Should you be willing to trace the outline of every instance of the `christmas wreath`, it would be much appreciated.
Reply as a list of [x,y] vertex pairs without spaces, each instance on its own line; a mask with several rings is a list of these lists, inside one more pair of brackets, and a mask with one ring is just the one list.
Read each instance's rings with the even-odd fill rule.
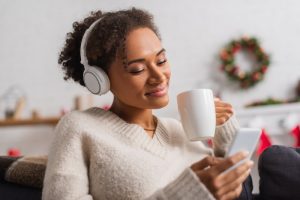
[[[266,72],[270,63],[269,57],[262,48],[261,48],[257,39],[253,37],[251,38],[245,37],[240,38],[242,39],[231,41],[225,48],[221,50],[220,54],[221,64],[221,68],[231,80],[240,82],[240,87],[244,88],[248,88],[253,86],[259,82],[263,79]],[[235,62],[235,54],[240,51],[247,51],[255,56],[256,64],[255,68],[253,70],[246,72],[240,69],[240,68]]]

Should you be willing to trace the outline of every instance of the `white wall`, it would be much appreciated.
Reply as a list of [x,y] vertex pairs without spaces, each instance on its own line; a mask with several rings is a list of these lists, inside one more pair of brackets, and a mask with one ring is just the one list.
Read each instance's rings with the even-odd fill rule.
[[[287,0],[283,1],[275,0],[256,0],[248,1],[244,0],[210,1],[200,0],[196,1],[190,0],[181,1],[167,0],[161,1],[155,0],[151,1],[83,0],[50,0],[46,1],[30,0],[23,1],[11,0],[0,0],[0,95],[11,85],[19,84],[27,94],[27,114],[32,107],[37,109],[44,115],[56,115],[62,106],[69,107],[73,106],[73,97],[77,94],[87,94],[86,90],[72,82],[64,82],[62,72],[58,66],[57,59],[59,51],[63,44],[66,33],[70,31],[73,21],[81,19],[91,11],[99,9],[107,11],[125,8],[132,6],[148,9],[155,17],[155,21],[160,29],[173,71],[172,87],[170,91],[171,101],[168,107],[159,111],[159,114],[167,116],[178,116],[175,101],[176,94],[185,89],[208,86],[207,80],[223,87],[223,99],[230,102],[237,108],[255,100],[261,99],[271,96],[278,98],[285,98],[293,96],[292,90],[300,76],[300,60],[298,55],[300,51],[300,2],[295,0]],[[262,46],[271,54],[272,63],[264,81],[252,89],[246,91],[237,89],[230,84],[223,74],[218,71],[219,64],[217,58],[219,50],[230,40],[245,34],[252,35],[261,39]],[[97,99],[97,105],[109,104],[111,94]],[[240,59],[245,68],[250,65],[244,60]]]

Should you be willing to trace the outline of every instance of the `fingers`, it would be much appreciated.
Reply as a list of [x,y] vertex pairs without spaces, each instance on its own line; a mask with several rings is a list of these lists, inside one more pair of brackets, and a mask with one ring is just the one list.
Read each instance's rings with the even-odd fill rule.
[[223,111],[232,112],[233,112],[233,109],[231,104],[224,102],[220,100],[216,100],[215,98],[215,103],[216,113],[222,113]]
[[233,114],[233,112],[234,112],[232,107],[215,107],[216,114],[220,114],[225,113]]
[[247,178],[250,174],[250,170],[247,171],[240,176],[237,180],[229,184],[226,187],[222,187],[218,192],[217,190],[216,197],[220,197],[225,196],[232,191],[233,191],[241,185],[242,185],[242,184]]
[[225,173],[221,173],[227,169],[243,160],[248,156],[248,152],[239,152],[225,159],[218,158],[209,156],[198,162],[192,165],[191,167],[203,183],[214,196],[218,199],[227,200],[237,198],[240,194],[242,190],[241,184],[244,182],[249,175],[251,166],[253,165],[253,161],[246,161],[241,164],[237,167],[230,171]]
[[194,163],[191,167],[193,171],[203,170],[204,169],[210,166],[216,165],[217,164],[221,162],[222,160],[223,162],[223,158],[219,158],[210,156],[208,156],[206,157],[200,161],[196,163]]
[[224,124],[232,115],[232,113],[224,113],[218,114],[217,112],[216,117],[216,124],[219,125]]
[[219,164],[214,168],[218,174],[219,173],[220,173],[224,171],[230,167],[234,165],[240,161],[244,159],[248,156],[249,153],[244,151],[240,151],[242,152],[239,152],[225,159]]
[[240,184],[236,189],[231,191],[224,195],[220,198],[218,199],[223,200],[230,200],[235,199],[239,197],[242,191],[242,185]]
[[217,175],[217,176],[212,183],[210,188],[214,193],[215,197],[218,199],[224,195],[225,194],[236,188],[246,179],[250,172],[250,169],[253,164],[253,162],[251,161],[247,161],[241,165],[240,166],[225,174],[221,174]]
[[[253,163],[251,165],[247,164],[241,168],[240,169],[236,168],[237,169],[233,170],[230,172],[231,174],[229,175],[229,172],[227,177],[223,177],[223,179],[218,182],[221,185],[219,190],[216,192],[216,196],[219,197],[220,197],[233,190],[243,183],[249,175],[250,173],[250,167],[251,167]],[[217,178],[221,178],[222,175],[219,175],[221,176]]]
[[249,161],[251,160],[247,161],[246,161],[242,164],[236,168],[224,174],[221,174],[218,178],[220,179],[219,183],[221,187],[222,186],[225,185],[234,181],[244,173],[249,171],[253,165],[253,161]]
[[225,159],[222,157],[214,157],[214,163],[211,163],[211,166],[213,166],[217,165],[223,161]]
[[219,100],[216,100],[215,98],[215,106],[218,107],[232,107],[232,105],[223,101]]
[[216,117],[216,123],[217,125],[221,125],[227,121],[233,114],[234,112],[232,107],[231,104],[229,104],[220,100],[215,99],[215,103]]

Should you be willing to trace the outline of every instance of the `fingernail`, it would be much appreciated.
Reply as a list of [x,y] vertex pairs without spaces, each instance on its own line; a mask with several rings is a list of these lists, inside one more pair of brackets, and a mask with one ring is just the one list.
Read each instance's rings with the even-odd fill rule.
[[255,165],[254,164],[254,163],[251,159],[249,162],[250,167],[251,166]]

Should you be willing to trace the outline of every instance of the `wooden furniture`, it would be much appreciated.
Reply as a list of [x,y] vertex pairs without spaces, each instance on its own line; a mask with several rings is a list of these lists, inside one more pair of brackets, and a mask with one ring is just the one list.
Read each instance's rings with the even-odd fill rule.
[[48,117],[46,118],[39,118],[21,119],[10,119],[0,120],[0,127],[11,126],[28,125],[51,125],[53,126],[57,124],[60,118],[61,117]]

